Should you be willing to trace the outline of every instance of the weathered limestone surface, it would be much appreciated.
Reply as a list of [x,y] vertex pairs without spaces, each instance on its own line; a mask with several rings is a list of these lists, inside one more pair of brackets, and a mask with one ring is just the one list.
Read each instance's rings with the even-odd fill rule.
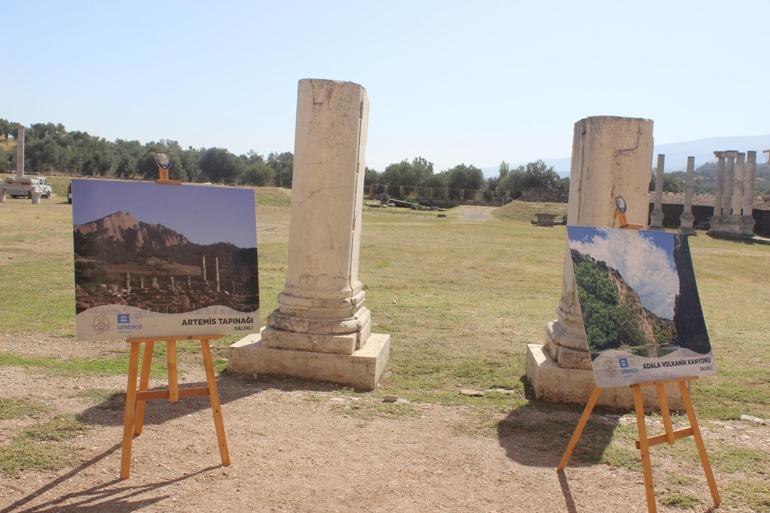
[[[648,191],[653,145],[653,121],[646,119],[601,116],[585,118],[576,123],[574,129],[571,175],[567,222],[571,225],[617,227],[618,223],[615,208],[615,197],[622,194],[627,204],[626,220],[629,224],[646,225],[648,218]],[[529,345],[527,374],[537,397],[551,401],[585,402],[592,391],[594,380],[578,301],[572,262],[567,249],[564,261],[564,277],[562,295],[557,311],[557,319],[546,325],[546,345]],[[601,395],[600,404],[628,407],[633,404],[629,390],[625,388]]]
[[19,177],[24,177],[25,159],[24,160],[25,152],[25,128],[23,125],[19,125],[18,128],[17,138],[16,139],[17,143],[16,150],[17,148],[17,153],[16,157],[17,167],[16,175]]
[[287,280],[278,300],[279,307],[268,317],[268,325],[260,335],[250,335],[232,346],[230,368],[237,372],[287,375],[346,384],[365,389],[374,389],[388,359],[389,335],[371,335],[371,314],[363,305],[365,294],[358,276],[364,177],[364,154],[367,133],[368,103],[364,88],[354,83],[307,79],[299,82]]
[[650,228],[652,229],[663,230],[663,225],[664,213],[662,207],[664,178],[665,154],[658,154],[657,161],[655,184],[654,209],[651,214],[650,221]]
[[[709,234],[718,237],[737,239],[752,239],[755,222],[751,213],[751,205],[753,198],[753,185],[756,162],[756,152],[748,152],[748,163],[745,153],[730,150],[713,153],[718,156],[717,191],[714,214],[710,219]],[[726,169],[724,162],[726,158]]]
[[680,233],[691,235],[697,234],[693,226],[694,220],[694,216],[692,212],[692,202],[694,187],[694,156],[689,156],[687,160],[686,177],[686,187],[683,212],[680,218]]

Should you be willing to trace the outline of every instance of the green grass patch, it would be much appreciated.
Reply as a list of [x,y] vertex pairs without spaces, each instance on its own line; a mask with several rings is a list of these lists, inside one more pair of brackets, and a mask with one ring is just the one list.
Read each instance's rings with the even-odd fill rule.
[[692,509],[700,504],[701,500],[696,496],[679,491],[670,491],[666,490],[659,494],[658,501],[662,505],[679,509]]
[[636,471],[641,469],[641,460],[639,451],[616,443],[612,443],[606,447],[601,457],[602,462],[609,465]]
[[23,437],[13,440],[9,445],[0,448],[0,474],[11,477],[23,471],[36,470],[56,470],[71,464],[76,460],[73,452],[56,444],[48,443],[38,443]]
[[43,412],[48,409],[46,405],[37,402],[20,399],[12,399],[0,398],[0,420],[6,420],[18,418],[31,417]]
[[277,188],[271,187],[255,187],[256,201],[257,207],[289,207],[291,199],[290,189]]
[[[0,352],[0,366],[19,366],[52,374],[63,375],[119,375],[127,373],[128,365],[128,355],[112,358],[81,358],[59,359],[46,357],[21,355],[5,352]],[[165,362],[161,364],[153,364],[152,375],[158,377],[163,375],[166,369]]]
[[98,388],[88,388],[90,389],[80,390],[75,396],[98,402],[110,401],[118,396],[122,396],[123,392],[119,390]]
[[764,513],[770,512],[770,483],[766,480],[736,480],[728,482],[722,489],[725,493],[727,500],[736,504],[748,506],[752,511]]
[[32,440],[39,441],[59,441],[73,438],[91,428],[88,425],[83,423],[74,415],[59,415],[47,421],[27,428],[22,431],[22,437]]
[[393,419],[415,417],[421,416],[419,410],[412,405],[407,403],[377,403],[356,401],[350,404],[345,404],[335,405],[332,409],[333,412],[355,418],[365,420],[371,420],[375,418],[386,418]]
[[770,454],[764,451],[757,449],[746,448],[731,446],[720,446],[710,452],[710,458],[717,471],[725,473],[729,473],[744,472],[748,474],[770,475]]

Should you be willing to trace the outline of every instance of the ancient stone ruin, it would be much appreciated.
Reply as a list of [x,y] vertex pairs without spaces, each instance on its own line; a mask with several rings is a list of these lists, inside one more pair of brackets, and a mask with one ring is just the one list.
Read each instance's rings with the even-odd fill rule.
[[754,235],[755,220],[753,216],[753,189],[755,177],[757,151],[739,152],[732,150],[713,152],[717,159],[717,166],[716,189],[714,199],[714,213],[710,220],[709,234],[718,237],[740,239],[751,239]]
[[368,112],[368,102],[365,89],[355,83],[307,79],[299,82],[290,224],[288,274],[283,291],[278,298],[278,308],[268,317],[268,324],[260,334],[250,335],[232,345],[229,366],[233,372],[284,375],[345,384],[360,389],[373,389],[383,372],[389,356],[389,335],[371,334],[371,314],[363,304],[365,294],[358,276]]

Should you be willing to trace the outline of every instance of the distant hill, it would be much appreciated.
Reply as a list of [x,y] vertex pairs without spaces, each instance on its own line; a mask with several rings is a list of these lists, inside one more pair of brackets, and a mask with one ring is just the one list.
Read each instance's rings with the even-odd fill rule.
[[[761,153],[764,149],[770,149],[770,134],[754,136],[716,137],[690,141],[660,144],[655,146],[651,166],[655,166],[656,155],[662,153],[666,155],[666,171],[680,171],[686,169],[687,156],[694,156],[696,168],[706,163],[714,160],[713,152],[719,150],[732,150],[743,151],[754,150],[758,152],[758,162],[764,163],[766,159],[765,154]],[[568,176],[570,172],[570,157],[550,159],[542,159],[548,166],[553,166],[555,171],[563,176]],[[484,174],[488,177],[497,175],[497,166],[482,167]]]

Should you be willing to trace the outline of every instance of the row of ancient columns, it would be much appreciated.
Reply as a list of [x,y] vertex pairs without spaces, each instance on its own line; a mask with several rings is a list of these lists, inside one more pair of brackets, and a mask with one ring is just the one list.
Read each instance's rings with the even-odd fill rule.
[[[692,212],[692,205],[694,186],[694,172],[695,166],[694,164],[695,156],[688,156],[686,172],[686,185],[683,211],[680,217],[680,232],[687,234],[694,234],[694,216]],[[663,202],[664,169],[665,165],[665,154],[658,154],[655,181],[655,186],[654,207],[650,217],[650,229],[663,230],[664,213],[662,208]]]
[[752,238],[755,221],[753,217],[753,187],[755,176],[757,151],[749,151],[745,153],[732,150],[713,152],[717,159],[717,165],[716,186],[714,198],[714,211],[710,223],[709,233],[713,235],[746,238]]

